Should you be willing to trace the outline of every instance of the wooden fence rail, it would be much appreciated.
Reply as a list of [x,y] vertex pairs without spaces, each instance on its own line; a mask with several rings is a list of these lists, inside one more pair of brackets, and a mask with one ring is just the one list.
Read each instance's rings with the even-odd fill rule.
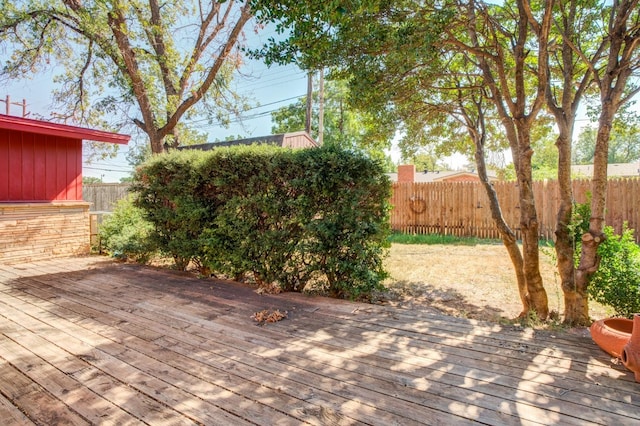
[[[486,238],[499,238],[499,233],[492,219],[485,190],[479,182],[438,182],[436,183],[394,183],[393,188],[391,222],[391,226],[394,231],[419,234],[437,233],[447,235]],[[607,225],[612,225],[617,232],[621,232],[623,222],[627,221],[630,227],[637,230],[635,234],[636,241],[640,243],[640,179],[618,179],[609,181],[605,220]],[[557,181],[540,181],[534,183],[534,191],[539,223],[540,238],[553,239],[559,202]],[[496,182],[494,184],[505,220],[520,238],[518,190],[516,182]],[[576,202],[583,203],[587,201],[587,195],[591,189],[591,182],[587,180],[578,180],[573,182],[573,189]]]

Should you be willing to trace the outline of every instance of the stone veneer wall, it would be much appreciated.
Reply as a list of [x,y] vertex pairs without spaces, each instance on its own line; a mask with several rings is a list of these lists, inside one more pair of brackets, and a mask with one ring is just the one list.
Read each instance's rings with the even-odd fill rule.
[[66,202],[16,203],[0,203],[0,264],[10,264],[23,263],[54,258],[88,254],[90,249],[89,236],[90,232],[89,211],[90,204],[82,201],[70,201]]

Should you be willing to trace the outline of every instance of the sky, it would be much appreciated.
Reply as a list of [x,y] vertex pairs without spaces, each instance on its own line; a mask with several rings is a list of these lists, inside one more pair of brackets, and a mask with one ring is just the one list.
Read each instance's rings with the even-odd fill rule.
[[[294,65],[266,67],[263,63],[251,62],[243,69],[243,76],[239,76],[235,82],[238,92],[250,98],[252,104],[258,105],[242,115],[242,123],[234,120],[228,128],[214,125],[204,124],[197,129],[209,133],[209,140],[224,139],[228,136],[242,135],[247,137],[267,135],[271,134],[271,117],[270,112],[294,102],[299,98],[305,96],[307,87],[307,75]],[[53,80],[56,71],[51,70],[28,79],[14,81],[4,86],[0,94],[0,100],[10,95],[10,101],[19,103],[25,99],[29,116],[51,117]],[[107,182],[118,182],[120,178],[128,176],[132,169],[126,160],[127,147],[120,147],[118,157],[104,160],[97,160],[83,165],[83,175],[87,177],[95,177]],[[11,115],[21,115],[22,107],[11,104],[10,111]],[[0,102],[0,113],[5,113],[5,104]]]
[[[294,65],[268,67],[260,61],[247,60],[234,82],[237,93],[246,97],[254,107],[242,114],[239,120],[233,119],[228,128],[206,123],[197,126],[196,130],[207,133],[209,141],[222,140],[230,136],[254,137],[271,134],[271,112],[292,103],[306,95],[307,85],[307,74]],[[58,66],[24,79],[11,81],[0,89],[0,99],[4,100],[8,95],[12,103],[26,101],[28,116],[35,118],[39,117],[50,118],[52,114],[52,96],[54,76],[62,72],[62,67]],[[132,168],[126,160],[127,147],[120,147],[117,157],[104,160],[94,160],[83,165],[83,176],[100,178],[105,182],[118,182],[121,178],[129,176]],[[257,34],[252,31],[250,23],[245,28],[250,46],[256,46],[275,32],[267,29]],[[10,115],[22,115],[22,107],[15,105],[10,105]],[[0,103],[0,113],[5,113],[5,103]],[[0,61],[4,63],[3,56],[9,53],[0,51]],[[85,148],[85,158],[89,154]]]

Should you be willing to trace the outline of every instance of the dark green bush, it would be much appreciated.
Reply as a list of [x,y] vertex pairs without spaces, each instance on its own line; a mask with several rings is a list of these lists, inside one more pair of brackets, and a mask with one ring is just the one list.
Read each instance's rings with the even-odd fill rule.
[[607,226],[604,231],[607,238],[598,248],[598,254],[601,260],[598,270],[592,277],[589,287],[589,293],[594,300],[613,307],[617,315],[631,318],[634,313],[640,312],[640,248],[635,242],[632,229],[627,228],[626,222],[621,235],[615,234],[612,227]]
[[144,211],[146,219],[154,225],[154,231],[151,236],[153,242],[163,254],[170,255],[174,260],[177,269],[184,270],[192,260],[205,270],[203,255],[199,242],[200,234],[210,220],[208,216],[209,210],[194,191],[200,184],[197,173],[198,165],[201,156],[191,150],[162,156],[156,156],[149,160],[136,174],[130,190],[138,195],[134,203]]
[[[618,235],[611,226],[605,226],[604,231],[606,238],[598,247],[599,265],[597,270],[592,276],[589,283],[588,292],[590,297],[597,302],[612,307],[617,315],[631,318],[634,313],[640,312],[640,247],[636,244],[633,236],[634,230],[629,228],[624,222],[622,235]],[[588,202],[574,204],[571,227],[575,243],[574,261],[577,268],[580,260],[582,235],[589,231],[589,221],[591,214],[590,206]]]
[[204,162],[202,170],[211,184],[206,200],[214,200],[217,207],[214,219],[206,234],[203,245],[215,269],[231,275],[249,272],[259,284],[279,283],[284,289],[292,290],[287,282],[295,281],[291,276],[291,262],[299,240],[302,236],[302,228],[287,196],[285,177],[291,172],[292,152],[268,147],[241,148],[218,151]]
[[590,204],[591,194],[587,192],[587,201],[584,203],[573,203],[571,222],[569,228],[573,236],[574,246],[581,243],[583,235],[589,231],[591,212]]
[[373,290],[382,288],[380,282],[387,276],[381,263],[388,247],[390,186],[380,166],[360,155],[334,149],[304,151],[299,154],[306,173],[293,181],[303,195],[298,198],[300,211],[305,212],[302,218],[305,224],[305,252],[314,253],[309,270],[322,272],[326,277],[329,293],[338,297],[365,297]]
[[249,273],[260,285],[275,284],[286,290],[302,291],[310,282],[339,297],[366,297],[373,289],[379,289],[386,275],[382,267],[382,259],[386,252],[387,244],[390,185],[380,164],[360,154],[332,148],[295,151],[263,146],[223,148],[208,152],[193,151],[173,153],[151,160],[137,172],[132,190],[139,194],[138,205],[143,208],[156,230],[155,241],[178,262],[193,260],[205,267],[234,277]]
[[143,210],[134,206],[131,195],[119,201],[116,205],[114,212],[104,218],[99,230],[99,235],[103,249],[113,256],[124,259],[129,259],[140,262],[146,263],[149,259],[156,251],[156,247],[151,237],[153,229],[152,224],[145,219]]

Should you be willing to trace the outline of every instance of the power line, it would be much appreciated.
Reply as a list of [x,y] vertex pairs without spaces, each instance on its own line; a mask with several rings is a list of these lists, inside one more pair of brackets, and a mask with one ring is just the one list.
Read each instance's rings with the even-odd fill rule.
[[[242,67],[237,69],[236,73],[241,75],[245,74],[249,75],[251,74],[272,75],[280,73],[291,72],[295,73],[300,72],[304,73],[304,71],[293,64],[282,65],[276,66],[268,66],[262,63],[248,62],[243,65]],[[256,67],[255,65],[265,65],[260,67]]]
[[118,169],[127,170],[132,170],[133,168],[132,166],[128,165],[123,165],[106,162],[96,161],[92,161],[94,162],[87,162],[83,163],[89,166],[104,166]]
[[[300,80],[307,77],[303,74],[294,77],[293,79],[291,75],[283,75],[269,79],[265,79],[262,77],[256,77],[257,81],[244,84],[236,83],[236,86],[241,86],[242,89],[248,88],[252,88],[254,91],[262,89],[271,87],[278,84],[289,83]],[[272,83],[278,81],[280,83]]]
[[133,168],[115,168],[115,167],[108,164],[92,163],[91,164],[87,164],[84,166],[85,168],[100,167],[104,167],[108,168],[112,171],[115,171],[125,173],[131,172],[135,169]]
[[[240,123],[264,117],[269,115],[278,109],[273,109],[247,116],[241,116],[237,118],[231,119],[228,122],[229,124]],[[213,123],[199,127],[202,129],[209,129],[220,126],[222,125]]]
[[108,161],[111,159],[92,159],[90,162],[89,160],[91,156],[90,154],[86,155],[83,155],[83,160],[87,165],[96,164],[105,165],[113,167],[118,167],[128,169],[129,169],[133,166],[131,166],[122,162],[114,162]]
[[119,173],[129,173],[134,170],[127,171],[117,170],[102,168],[96,167],[84,166],[83,169],[93,170],[102,171],[112,172]]
[[[296,72],[307,73],[298,67],[294,64],[281,65],[277,66],[269,66],[259,63],[259,65],[265,65],[258,68],[254,67],[250,67],[249,63],[244,65],[248,68],[251,68],[246,71],[237,70],[237,73],[242,74],[247,74],[254,73],[264,75],[268,75],[280,73],[285,72],[291,72],[298,73]],[[250,65],[255,65],[254,63]]]
[[[279,108],[261,112],[251,115],[243,116],[241,113],[239,117],[228,121],[231,123],[235,123],[240,122],[244,120],[248,120],[262,117],[271,113],[278,110]],[[306,95],[303,94],[283,99],[254,107],[249,108],[244,111],[245,112],[258,109],[265,107],[292,100],[296,100]],[[188,122],[188,124],[197,124],[206,122],[210,119],[206,118],[194,120]],[[204,126],[207,127],[214,126],[214,124],[210,124],[209,126]]]

